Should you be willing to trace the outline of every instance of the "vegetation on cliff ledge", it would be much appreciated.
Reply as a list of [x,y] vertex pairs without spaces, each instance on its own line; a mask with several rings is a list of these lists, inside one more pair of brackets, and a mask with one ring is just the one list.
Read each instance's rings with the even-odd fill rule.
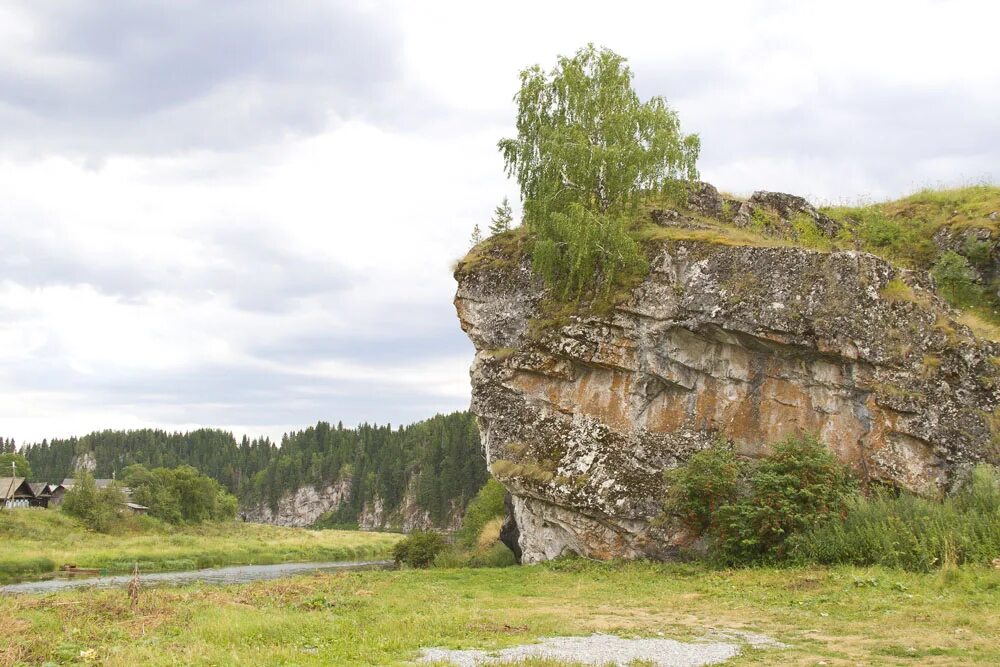
[[648,272],[650,257],[663,242],[696,241],[725,245],[802,246],[821,251],[862,250],[881,256],[901,267],[930,271],[940,294],[953,305],[966,311],[967,322],[983,337],[997,338],[1000,306],[1000,187],[984,184],[945,190],[925,190],[895,201],[815,209],[802,199],[803,208],[791,211],[774,207],[765,196],[760,202],[723,194],[717,207],[705,207],[699,197],[706,185],[695,182],[700,144],[698,135],[683,135],[677,115],[660,96],[641,103],[632,86],[632,74],[623,56],[589,45],[570,57],[561,56],[550,73],[537,65],[523,70],[517,100],[517,136],[499,141],[508,174],[517,178],[523,202],[523,227],[509,230],[509,221],[490,227],[494,235],[479,244],[458,265],[459,272],[512,265],[528,259],[547,285],[548,302],[542,305],[548,321],[593,308],[602,310],[626,297]]
[[560,299],[577,299],[591,290],[610,291],[616,284],[646,270],[645,257],[630,230],[639,203],[679,178],[695,178],[700,142],[696,135],[682,135],[676,113],[659,96],[642,103],[632,86],[632,74],[624,58],[611,51],[589,45],[570,57],[561,57],[548,75],[537,65],[521,71],[521,88],[517,95],[517,137],[499,141],[508,174],[517,178],[524,204],[524,224],[530,232],[530,244],[534,267]]

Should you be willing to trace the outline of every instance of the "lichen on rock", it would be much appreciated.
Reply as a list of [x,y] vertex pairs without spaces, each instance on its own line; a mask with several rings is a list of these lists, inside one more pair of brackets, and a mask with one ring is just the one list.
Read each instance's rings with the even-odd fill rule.
[[[527,258],[485,248],[479,262],[460,266],[455,304],[462,327],[477,348],[472,368],[472,409],[478,415],[488,464],[513,495],[511,505],[523,562],[546,560],[570,552],[594,558],[671,558],[688,538],[680,528],[660,520],[665,472],[722,437],[747,456],[760,456],[772,442],[803,431],[815,433],[866,482],[881,482],[929,496],[947,492],[976,461],[997,459],[993,430],[999,398],[996,365],[1000,344],[979,340],[934,293],[927,273],[903,270],[874,255],[855,251],[823,251],[791,245],[769,247],[688,239],[658,239],[650,244],[651,271],[639,286],[606,313],[578,313],[539,331],[546,294]],[[733,214],[736,226],[757,206],[769,206],[778,221],[808,215],[823,234],[837,234],[837,224],[798,198],[763,192]],[[697,215],[721,215],[732,208],[713,189],[696,189]]]

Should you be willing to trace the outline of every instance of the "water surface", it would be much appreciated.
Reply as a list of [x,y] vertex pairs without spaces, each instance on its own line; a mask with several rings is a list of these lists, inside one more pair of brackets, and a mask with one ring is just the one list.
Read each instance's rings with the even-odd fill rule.
[[[214,584],[235,584],[274,579],[321,571],[370,569],[383,569],[393,566],[392,561],[341,561],[335,562],[293,563],[262,565],[248,565],[175,572],[140,573],[140,585],[176,585],[200,582]],[[133,575],[117,575],[115,576],[83,577],[27,582],[0,586],[0,593],[42,593],[82,587],[126,587]]]

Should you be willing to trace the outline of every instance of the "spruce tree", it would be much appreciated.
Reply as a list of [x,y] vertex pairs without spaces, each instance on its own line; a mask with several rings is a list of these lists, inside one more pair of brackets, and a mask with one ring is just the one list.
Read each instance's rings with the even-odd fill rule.
[[472,247],[477,246],[482,240],[482,235],[481,230],[478,224],[476,224],[473,229],[470,241]]
[[491,235],[495,235],[503,233],[510,230],[512,221],[512,210],[507,197],[505,196],[500,204],[496,208],[493,217],[491,221],[490,230]]

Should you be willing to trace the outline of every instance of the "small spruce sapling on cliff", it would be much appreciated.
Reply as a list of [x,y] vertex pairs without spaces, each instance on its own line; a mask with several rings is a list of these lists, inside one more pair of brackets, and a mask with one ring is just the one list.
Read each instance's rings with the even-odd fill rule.
[[497,235],[506,232],[510,230],[513,217],[511,207],[508,199],[505,195],[500,205],[496,207],[493,217],[491,221],[490,230],[491,235]]

